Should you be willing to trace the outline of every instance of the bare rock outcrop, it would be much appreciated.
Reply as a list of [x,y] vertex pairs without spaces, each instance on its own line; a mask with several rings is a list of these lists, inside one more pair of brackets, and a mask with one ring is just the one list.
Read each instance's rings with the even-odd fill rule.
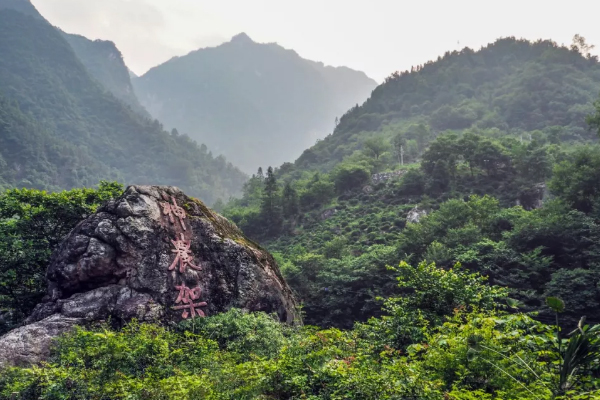
[[414,207],[414,208],[409,211],[406,218],[407,222],[414,223],[419,223],[421,219],[422,218],[428,214],[426,210],[422,209],[421,209],[417,206]]
[[49,317],[41,321],[23,326],[12,331],[0,338],[0,368],[8,366],[26,366],[37,363],[48,358],[50,354],[52,340],[56,337],[68,331],[78,324],[86,322],[76,318],[67,318],[57,314]]
[[237,227],[198,200],[187,196],[177,188],[157,186],[130,186],[121,197],[104,205],[95,213],[77,225],[53,255],[47,273],[49,285],[47,294],[23,326],[0,338],[0,364],[34,363],[47,356],[50,339],[77,324],[109,319],[118,323],[134,319],[166,323],[178,322],[183,319],[215,314],[233,308],[276,313],[282,322],[301,323],[295,301],[274,260],[268,252],[246,238]]

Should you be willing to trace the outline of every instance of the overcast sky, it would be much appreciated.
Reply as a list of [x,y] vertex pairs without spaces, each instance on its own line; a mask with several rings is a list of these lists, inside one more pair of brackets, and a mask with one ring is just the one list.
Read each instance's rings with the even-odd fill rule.
[[600,48],[600,30],[598,26],[600,0],[571,0],[567,1],[545,0],[423,0],[419,1],[389,0],[31,0],[40,12],[53,24],[70,33],[78,33],[92,39],[113,40],[122,52],[127,64],[135,73],[140,74],[176,55],[182,55],[198,48],[217,45],[244,31],[256,42],[276,42],[286,48],[294,49],[303,57],[336,66],[342,65],[363,71],[379,82],[395,70],[403,70],[436,58],[444,52],[469,46],[476,49],[503,36],[550,39],[569,45],[574,34],[578,32]]

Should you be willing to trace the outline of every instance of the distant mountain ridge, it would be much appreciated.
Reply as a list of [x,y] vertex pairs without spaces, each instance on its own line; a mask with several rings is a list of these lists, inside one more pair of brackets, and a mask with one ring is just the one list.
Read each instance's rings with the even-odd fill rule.
[[32,17],[46,21],[45,20],[38,11],[29,0],[0,0],[0,9],[11,9]]
[[[98,79],[80,59],[63,34],[33,12],[21,2],[3,0],[0,8],[0,148],[0,186],[7,187],[16,186],[55,190],[96,184],[100,179],[117,179],[125,183],[150,184],[164,184],[178,186],[210,203],[219,198],[225,199],[237,193],[246,179],[245,175],[221,157],[214,158],[206,147],[198,145],[187,137],[174,132],[166,133],[159,122],[148,119],[113,94],[111,90],[103,85],[110,79]],[[122,83],[128,81],[128,71],[115,54],[115,68],[110,72],[99,64],[95,74],[105,73],[108,78],[122,66]],[[103,43],[75,39],[87,45],[92,42],[95,47]],[[23,13],[15,4],[28,12]]]
[[336,116],[341,116],[352,104],[363,103],[377,84],[363,73],[346,68],[327,67],[320,63],[303,59],[294,50],[288,50],[274,43],[264,44],[256,43],[242,32],[220,46],[196,50],[185,56],[174,58],[152,69],[142,76],[133,80],[134,88],[143,106],[155,117],[169,127],[175,127],[193,138],[206,144],[212,149],[227,156],[247,171],[254,171],[259,165],[277,165],[295,158],[306,148],[333,129]]
[[129,70],[125,64],[121,53],[114,43],[110,41],[98,40],[93,41],[80,35],[63,33],[69,43],[79,59],[96,80],[100,83],[116,97],[132,108],[135,111],[147,117],[151,116],[140,104],[135,94],[131,81]]
[[[102,40],[91,40],[83,36],[75,34],[69,34],[57,28],[68,42],[79,59],[84,65],[93,78],[97,80],[103,87],[134,110],[144,116],[149,118],[150,114],[140,105],[134,92],[131,82],[129,71],[123,60],[122,54],[113,42]],[[29,0],[0,0],[0,10],[5,9],[13,10],[48,23],[35,7]]]

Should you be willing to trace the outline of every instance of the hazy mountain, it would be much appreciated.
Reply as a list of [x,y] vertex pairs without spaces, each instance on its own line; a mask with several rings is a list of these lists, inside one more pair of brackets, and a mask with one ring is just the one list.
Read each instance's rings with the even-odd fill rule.
[[366,99],[377,83],[363,73],[346,68],[335,68],[301,58],[295,51],[285,49],[275,43],[265,44],[254,43],[245,33],[235,36],[232,40],[217,47],[200,49],[182,57],[177,57],[151,70],[133,82],[140,101],[149,112],[169,127],[175,127],[218,152],[224,154],[247,171],[254,171],[260,165],[275,165],[294,159],[300,152],[333,129],[335,119],[351,106]]
[[[125,64],[121,53],[113,42],[101,40],[92,40],[80,35],[66,33],[59,30],[67,40],[79,60],[85,67],[93,78],[97,80],[103,87],[134,110],[147,117],[151,117],[140,104],[134,93],[130,78],[130,72]],[[0,0],[0,9],[11,9],[47,22],[29,0]]]
[[119,99],[136,111],[148,117],[151,117],[147,112],[140,104],[134,92],[131,82],[130,74],[129,70],[125,64],[121,53],[113,42],[101,40],[91,40],[79,35],[65,33],[64,35],[79,59],[95,79],[99,81],[103,86]]
[[0,9],[11,9],[36,18],[44,20],[44,19],[41,15],[29,0],[0,0]]
[[[180,186],[209,202],[232,195],[238,191],[246,177],[222,157],[214,158],[206,148],[175,132],[167,133],[157,121],[151,121],[128,107],[100,84],[111,79],[97,79],[80,60],[62,33],[43,20],[9,9],[0,9],[0,114],[1,166],[0,173],[5,186],[27,186],[48,189],[56,189],[95,184],[101,179],[118,179],[126,183],[158,183]],[[121,83],[128,81],[127,69],[123,69],[125,76]],[[97,74],[106,72],[98,63]],[[75,38],[86,46],[87,42]],[[24,155],[15,159],[17,153]]]

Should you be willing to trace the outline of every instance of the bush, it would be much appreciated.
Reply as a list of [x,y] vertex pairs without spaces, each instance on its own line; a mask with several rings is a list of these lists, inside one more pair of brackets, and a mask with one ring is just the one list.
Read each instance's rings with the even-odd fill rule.
[[346,191],[362,187],[369,182],[371,174],[368,168],[364,166],[355,164],[341,164],[333,171],[333,176],[336,192],[340,194]]

